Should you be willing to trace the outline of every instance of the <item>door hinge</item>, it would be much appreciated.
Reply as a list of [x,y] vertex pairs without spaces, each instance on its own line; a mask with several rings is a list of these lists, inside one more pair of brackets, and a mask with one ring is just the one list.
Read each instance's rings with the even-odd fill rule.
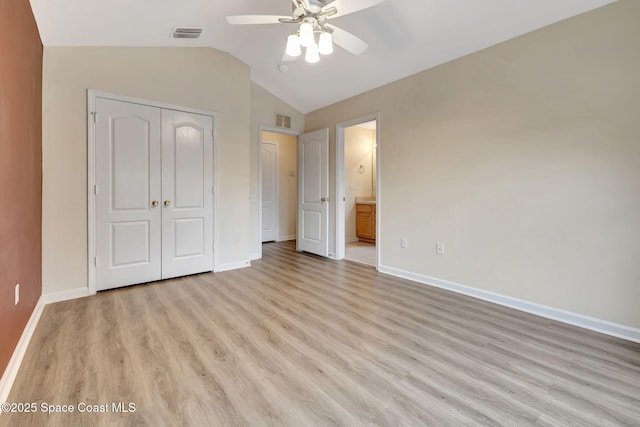
[[90,113],[92,116],[94,124],[96,121],[97,112],[92,112]]
[[98,265],[97,257],[94,257],[94,266],[97,267]]
[[97,195],[98,193],[98,189],[97,185],[94,185],[93,187],[93,191],[94,195]]

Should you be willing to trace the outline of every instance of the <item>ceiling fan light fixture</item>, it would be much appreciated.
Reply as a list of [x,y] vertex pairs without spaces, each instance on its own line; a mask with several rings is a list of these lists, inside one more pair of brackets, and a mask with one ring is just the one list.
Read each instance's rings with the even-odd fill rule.
[[306,48],[305,61],[309,63],[315,63],[319,62],[320,58],[318,50],[318,47],[315,43],[315,42]]
[[333,53],[333,47],[332,34],[325,31],[320,34],[319,39],[319,44],[318,49],[320,54],[327,55]]
[[[260,24],[298,24],[298,30],[288,37],[282,61],[291,61],[302,54],[302,47],[306,48],[305,60],[312,63],[319,62],[319,54],[326,55],[330,54],[334,51],[333,42],[343,49],[355,55],[363,53],[368,47],[367,43],[351,33],[340,28],[327,24],[328,19],[336,18],[376,6],[386,0],[288,0],[293,3],[291,16],[266,15],[243,15],[227,16],[228,23],[235,25]],[[315,33],[320,35],[316,42]]]
[[315,44],[314,31],[313,27],[313,23],[309,22],[305,20],[300,26],[299,37],[300,45],[308,48],[310,45]]
[[286,55],[293,57],[297,57],[301,55],[301,47],[300,40],[297,34],[295,33],[288,36],[286,48]]

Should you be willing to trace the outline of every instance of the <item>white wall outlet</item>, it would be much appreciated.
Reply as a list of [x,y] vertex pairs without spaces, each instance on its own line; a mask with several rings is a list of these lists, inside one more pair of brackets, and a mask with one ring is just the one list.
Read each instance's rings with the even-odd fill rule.
[[235,233],[235,242],[238,243],[241,241],[240,234],[241,233]]
[[445,253],[445,248],[444,243],[438,242],[436,244],[436,253],[440,255],[444,255]]
[[15,287],[15,301],[14,305],[18,305],[20,297],[19,293],[20,291],[20,285],[18,282]]
[[249,195],[249,201],[252,202],[256,202],[257,200],[257,196],[255,195]]
[[403,238],[405,237],[401,238],[401,248],[406,248],[408,247],[408,243],[407,238]]

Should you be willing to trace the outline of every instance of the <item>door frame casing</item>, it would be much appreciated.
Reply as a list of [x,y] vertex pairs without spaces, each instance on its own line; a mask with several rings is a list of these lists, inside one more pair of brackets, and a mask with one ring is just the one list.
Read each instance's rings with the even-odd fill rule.
[[[259,125],[258,134],[258,187],[258,195],[257,199],[258,207],[258,233],[259,251],[252,259],[262,259],[262,158],[261,154],[262,136],[263,131],[286,134],[296,136],[296,139],[300,134],[300,132],[294,130],[264,125]],[[297,216],[296,221],[297,223]]]
[[96,99],[100,98],[154,107],[164,109],[173,110],[213,117],[213,243],[213,267],[215,271],[217,264],[217,255],[219,244],[219,233],[217,220],[219,216],[217,211],[218,207],[217,197],[218,193],[218,169],[217,165],[218,157],[217,153],[218,129],[218,114],[211,111],[142,99],[106,92],[88,89],[87,94],[87,216],[87,269],[88,295],[97,294],[96,271],[95,259],[96,255],[96,222],[95,195],[94,190],[96,183],[95,171],[96,167],[95,146],[95,125],[94,118]]
[[345,228],[346,215],[345,208],[345,129],[352,126],[372,121],[376,121],[376,230],[376,269],[378,269],[381,263],[380,250],[380,212],[381,200],[380,179],[381,175],[380,160],[381,126],[380,113],[376,112],[336,124],[336,160],[335,179],[336,185],[335,192],[336,196],[335,213],[335,260],[344,260],[346,243]]

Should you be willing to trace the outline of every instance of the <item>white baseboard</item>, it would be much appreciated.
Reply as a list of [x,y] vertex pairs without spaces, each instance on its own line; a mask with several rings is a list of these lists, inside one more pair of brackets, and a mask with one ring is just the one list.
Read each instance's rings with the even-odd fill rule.
[[51,293],[43,294],[42,297],[44,299],[44,303],[47,304],[70,300],[84,297],[89,296],[89,291],[87,287],[79,288],[63,291]]
[[276,242],[288,241],[295,240],[297,236],[295,235],[291,235],[287,236],[279,237],[276,239]]
[[350,237],[345,239],[345,243],[349,243],[358,242],[359,240],[359,238],[357,237]]
[[46,304],[85,297],[89,295],[88,288],[78,288],[70,290],[45,294],[41,295],[27,323],[19,341],[7,366],[4,374],[0,380],[0,402],[5,402],[12,387],[28,346]]
[[250,260],[245,260],[247,261],[242,261],[224,264],[219,265],[215,267],[214,268],[214,273],[227,271],[232,270],[249,267],[251,266]]
[[26,325],[3,375],[0,381],[0,402],[6,402],[20,367],[30,341],[38,323],[40,317],[46,304],[44,299],[41,295]]
[[249,257],[250,261],[257,260],[262,258],[262,254],[257,252],[255,253],[251,253]]
[[640,329],[595,318],[523,300],[440,279],[381,265],[378,271],[387,274],[431,286],[444,289],[526,312],[601,333],[639,343],[640,343]]

